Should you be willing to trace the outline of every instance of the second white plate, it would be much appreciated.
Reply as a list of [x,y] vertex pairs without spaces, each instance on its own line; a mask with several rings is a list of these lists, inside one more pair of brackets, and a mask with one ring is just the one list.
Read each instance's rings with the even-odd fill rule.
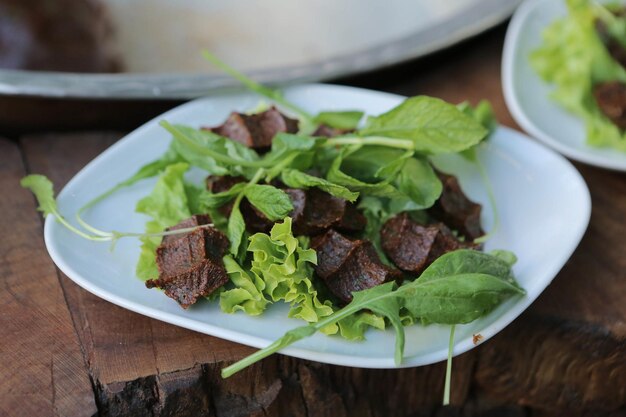
[[[511,129],[498,128],[479,154],[492,181],[500,216],[500,226],[486,246],[486,251],[498,248],[514,251],[520,259],[513,269],[527,296],[510,299],[489,315],[468,325],[459,326],[454,354],[459,354],[473,348],[472,334],[480,333],[487,340],[522,313],[552,280],[576,248],[588,224],[590,212],[589,192],[582,178],[573,166],[559,155]],[[201,302],[186,311],[160,291],[148,290],[134,274],[139,251],[139,241],[129,239],[121,240],[113,252],[104,244],[87,241],[73,234],[50,217],[45,222],[45,241],[51,257],[61,270],[83,288],[113,303],[145,315],[180,326],[247,345],[263,347],[302,322],[287,317],[287,305],[275,304],[262,316],[250,317],[242,313],[228,314],[221,312],[217,303]],[[134,173],[138,167],[160,156],[170,143],[170,135],[157,124],[160,119],[193,126],[218,124],[233,110],[244,111],[256,105],[259,99],[253,93],[210,97],[190,102],[168,112],[129,134],[90,163],[69,182],[58,197],[60,210],[70,218],[85,202]],[[365,342],[351,342],[318,334],[299,342],[281,353],[306,359],[342,365],[375,368],[393,368],[394,336],[392,331],[369,331]],[[353,88],[314,84],[285,89],[285,97],[311,113],[326,109],[362,109],[371,115],[386,111],[404,100],[401,96]],[[151,191],[155,180],[146,180],[118,192],[88,212],[87,221],[104,230],[142,231],[147,217],[133,212],[136,202]],[[406,328],[406,359],[402,366],[415,366],[433,363],[446,359],[449,327],[432,325],[425,327],[416,325]],[[474,165],[456,155],[437,159],[438,167],[455,174],[470,197],[484,205],[482,222],[487,230],[492,229],[494,221],[483,182]]]
[[604,168],[626,171],[626,154],[610,148],[598,148],[586,145],[586,133],[584,122],[579,118],[569,113],[549,98],[552,87],[541,79],[529,65],[529,54],[542,44],[542,32],[552,21],[567,14],[565,0],[531,0],[522,4],[515,13],[508,27],[504,47],[502,62],[502,82],[506,104],[517,123],[528,133],[565,155],[575,160]]

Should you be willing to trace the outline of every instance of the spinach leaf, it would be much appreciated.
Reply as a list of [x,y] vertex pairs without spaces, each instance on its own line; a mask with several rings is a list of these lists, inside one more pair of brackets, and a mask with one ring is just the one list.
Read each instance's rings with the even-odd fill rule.
[[431,207],[440,196],[442,191],[442,184],[437,176],[428,160],[414,157],[407,160],[400,171],[394,183],[399,191],[407,195],[414,204],[411,209],[413,210],[420,209],[425,209]]
[[487,133],[486,129],[472,118],[463,113],[454,106],[439,99],[423,96],[416,96],[408,99],[393,109],[381,115],[369,118],[365,128],[358,132],[363,136],[380,136],[413,140],[415,151],[430,154],[459,152],[474,145],[484,138]]
[[310,175],[298,170],[290,169],[282,170],[281,179],[282,182],[289,187],[303,189],[314,187],[318,188],[336,197],[344,199],[353,202],[358,198],[359,193],[350,191],[348,188],[331,182],[322,178]]
[[392,181],[389,178],[378,182],[369,183],[353,177],[342,171],[342,164],[347,151],[343,150],[334,160],[326,174],[326,178],[329,182],[343,186],[353,191],[359,192],[363,195],[367,195],[391,198],[402,198],[406,196],[389,183]]
[[285,218],[293,209],[293,205],[287,193],[271,185],[266,185],[252,184],[245,187],[244,194],[248,201],[265,215],[270,221],[276,221]]
[[461,324],[468,323],[488,313],[507,297],[516,294],[524,294],[523,290],[512,280],[510,265],[500,257],[471,250],[458,250],[442,256],[425,270],[417,281],[419,285],[407,285],[400,288],[402,292],[406,286],[409,292],[415,291],[413,295],[406,297],[404,307],[416,317],[427,323],[452,324]]
[[246,186],[246,183],[236,183],[231,188],[225,191],[217,193],[213,193],[208,191],[204,191],[199,197],[199,201],[201,205],[201,207],[207,210],[218,208],[226,204],[230,201],[237,197],[243,190]]

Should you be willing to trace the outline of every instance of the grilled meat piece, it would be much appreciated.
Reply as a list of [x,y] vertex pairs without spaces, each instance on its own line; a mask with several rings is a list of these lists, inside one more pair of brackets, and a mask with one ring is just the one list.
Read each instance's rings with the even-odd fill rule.
[[[182,221],[176,225],[168,228],[167,227],[166,231],[171,231],[194,227],[202,225],[210,224],[211,220],[210,216],[206,214],[200,214],[198,215],[194,215],[191,217]],[[176,234],[174,235],[167,235],[163,237],[161,244],[162,245],[169,243],[177,239],[187,236],[189,234]]]
[[304,207],[303,215],[300,221],[294,221],[294,234],[314,235],[318,234],[332,227],[345,232],[356,232],[361,231],[365,228],[367,221],[364,215],[356,209],[353,204],[343,199],[333,196],[316,188],[306,189],[306,199]]
[[[596,31],[602,42],[613,59],[623,67],[626,68],[626,49],[621,42],[610,33],[605,23],[600,19],[595,19],[595,25]],[[618,17],[623,17],[626,12],[626,9],[622,8],[621,9],[613,10],[613,14]]]
[[437,174],[443,184],[443,188],[442,195],[428,211],[431,216],[444,223],[449,227],[458,231],[462,234],[469,240],[473,240],[485,234],[480,225],[480,217],[482,206],[469,200],[464,193],[461,188],[456,177],[439,172]]
[[593,88],[593,95],[599,108],[605,116],[611,120],[611,122],[621,129],[626,129],[626,84],[618,81],[598,83]]
[[[156,251],[156,260],[159,271],[159,278],[146,281],[146,287],[151,288],[157,287],[165,290],[166,295],[176,300],[184,309],[196,302],[199,297],[207,296],[227,282],[228,278],[222,262],[222,258],[228,248],[229,242],[225,235],[213,227],[206,227],[163,241]],[[207,216],[199,215],[183,221],[169,229],[180,229],[207,220]]]
[[163,243],[157,248],[156,255],[156,259],[160,277],[175,275],[192,267],[204,259],[211,258],[216,260],[220,260],[226,251],[229,245],[228,240],[224,234],[215,228],[209,227],[195,230],[178,239]]
[[274,137],[278,132],[297,133],[298,129],[298,121],[287,117],[278,111],[274,106],[268,110],[260,113],[249,115],[241,113],[233,112],[223,124],[219,126],[211,128],[202,128],[211,131],[217,134],[241,143],[248,147],[262,152],[270,149]]
[[438,223],[424,226],[417,223],[410,219],[408,213],[403,213],[388,220],[381,229],[381,244],[385,253],[394,264],[403,271],[418,275],[440,256],[451,251],[463,248],[477,249],[478,245],[462,242],[455,238],[449,228],[442,223]]
[[349,303],[353,297],[353,292],[371,288],[380,284],[401,278],[401,272],[385,265],[381,262],[371,242],[364,240],[352,240],[331,229],[324,234],[313,238],[311,247],[317,251],[318,263],[314,268],[317,275],[323,280],[330,291],[343,303]]
[[327,125],[321,124],[323,125],[318,126],[316,130],[312,134],[312,136],[316,136],[329,138],[338,136],[343,135],[354,132],[354,129],[340,129],[331,127]]
[[229,279],[221,260],[208,258],[201,261],[191,268],[174,275],[153,280],[146,281],[146,288],[159,288],[164,290],[166,295],[175,300],[185,309],[196,302],[201,297],[206,297],[228,282]]

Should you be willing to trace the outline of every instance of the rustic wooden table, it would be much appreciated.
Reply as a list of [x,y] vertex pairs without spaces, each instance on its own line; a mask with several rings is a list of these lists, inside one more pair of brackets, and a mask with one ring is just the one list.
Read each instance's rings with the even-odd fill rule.
[[[101,130],[111,126],[124,128],[162,110],[163,103],[129,111],[101,103],[34,102],[0,99],[0,130],[14,137],[0,140],[0,296],[0,415],[13,416],[145,416],[429,416],[433,415],[588,416],[626,416],[626,179],[623,174],[576,164],[590,187],[593,201],[591,224],[579,248],[543,295],[520,318],[493,339],[454,360],[453,408],[440,409],[444,374],[444,364],[401,370],[370,370],[332,366],[275,355],[228,380],[220,380],[219,369],[251,352],[250,348],[162,323],[117,307],[81,289],[57,270],[44,249],[41,220],[31,195],[19,187],[18,180],[30,171],[47,175],[61,188],[82,166],[121,137],[122,133]],[[500,59],[504,30],[503,26],[449,51],[393,69],[340,82],[408,95],[428,94],[452,101],[490,99],[502,124],[518,128],[505,108],[500,85]],[[47,132],[23,133],[33,130],[54,129]],[[73,128],[81,132],[59,133]]]

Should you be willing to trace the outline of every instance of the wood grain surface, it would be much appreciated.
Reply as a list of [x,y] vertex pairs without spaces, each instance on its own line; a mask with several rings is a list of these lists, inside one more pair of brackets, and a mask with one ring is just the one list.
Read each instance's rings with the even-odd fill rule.
[[[453,407],[440,408],[444,373],[443,364],[404,370],[371,370],[333,366],[275,355],[227,380],[220,380],[219,369],[252,352],[250,348],[165,324],[119,308],[84,291],[54,268],[43,247],[40,221],[33,198],[19,187],[18,180],[26,171],[47,174],[59,189],[86,163],[121,137],[122,133],[101,131],[110,124],[93,122],[91,132],[19,134],[16,142],[0,140],[0,190],[6,198],[0,199],[0,230],[10,231],[0,245],[0,415],[121,416],[531,416],[626,416],[626,180],[624,174],[577,165],[591,189],[593,204],[592,222],[578,250],[542,296],[518,319],[496,337],[454,360]],[[500,85],[500,55],[504,31],[502,27],[444,53],[384,71],[338,82],[408,95],[428,94],[454,102],[490,99],[502,124],[517,128],[505,107]]]

